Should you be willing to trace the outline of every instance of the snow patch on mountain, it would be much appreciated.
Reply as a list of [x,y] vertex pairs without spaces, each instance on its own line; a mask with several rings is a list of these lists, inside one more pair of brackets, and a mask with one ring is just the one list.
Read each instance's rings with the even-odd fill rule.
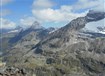
[[18,30],[13,30],[11,31],[7,32],[9,33],[15,33],[20,31]]

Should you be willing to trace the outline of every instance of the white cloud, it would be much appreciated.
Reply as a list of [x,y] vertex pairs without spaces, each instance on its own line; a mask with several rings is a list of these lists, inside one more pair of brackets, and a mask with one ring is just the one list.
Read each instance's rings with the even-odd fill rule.
[[54,3],[50,1],[52,0],[34,0],[33,4],[33,8],[38,9],[49,8],[53,6],[54,4]]
[[6,5],[7,4],[13,1],[14,0],[1,0],[0,2],[0,6]]
[[97,2],[99,2],[98,5],[93,9],[96,10],[105,11],[105,0],[100,0]]
[[2,18],[0,18],[0,24],[1,22],[0,27],[0,28],[7,29],[11,29],[16,27],[16,24],[13,22],[9,20]]
[[34,16],[38,19],[42,21],[51,22],[56,22],[67,21],[71,21],[71,20],[81,16],[83,16],[88,12],[80,13],[82,14],[78,13],[74,13],[71,11],[72,7],[70,6],[68,6],[64,5],[63,7],[62,5],[60,9],[53,10],[55,9],[49,8],[39,10],[33,9],[32,12]]
[[34,22],[35,21],[37,20],[33,17],[25,17],[21,19],[20,18],[20,23],[22,26],[23,27],[27,27],[31,26]]
[[[61,8],[55,9],[51,8],[56,5],[54,4],[56,3],[54,3],[50,0],[35,0],[33,4],[32,14],[33,14],[35,18],[39,20],[45,22],[43,23],[50,22],[59,22],[57,23],[65,22],[69,22],[74,19],[78,17],[85,16],[88,11],[88,10],[92,9],[95,10],[99,10],[103,11],[104,10],[105,12],[105,4],[104,6],[105,0],[79,0],[75,3],[72,5],[63,5],[59,7]],[[98,23],[102,24],[101,21]],[[92,25],[91,23],[90,27]],[[97,25],[95,24],[94,24],[95,26]]]
[[[95,9],[100,10],[98,9],[103,10],[104,7],[101,6],[104,6],[104,2],[105,0],[78,0],[78,2],[77,2],[73,5],[72,6],[68,5],[63,5],[58,9],[52,9],[51,7],[55,5],[53,4],[55,3],[51,2],[51,0],[35,0],[33,4],[34,8],[32,10],[33,15],[38,19],[42,21],[51,22],[57,22],[66,21],[70,21],[75,18],[86,15],[87,11],[90,9]],[[75,13],[72,11],[77,11],[78,12],[78,10],[84,10],[85,9],[89,9],[85,11],[83,11],[83,13]]]
[[105,9],[105,0],[78,0],[78,2],[74,5],[73,6],[74,10],[88,9],[102,10],[105,10],[104,7]]

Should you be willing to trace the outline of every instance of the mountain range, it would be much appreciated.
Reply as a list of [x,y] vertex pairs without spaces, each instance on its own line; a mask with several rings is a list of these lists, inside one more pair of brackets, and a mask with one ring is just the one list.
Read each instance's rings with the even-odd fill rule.
[[[47,29],[41,26],[40,25],[37,21],[34,22],[31,27],[26,29],[27,30],[22,30],[9,39],[8,42],[9,43],[13,44],[9,49],[5,49],[5,51],[2,56],[3,56],[3,61],[7,63],[6,64],[7,68],[4,70],[2,74],[7,73],[7,71],[10,75],[11,73],[12,72],[16,75],[14,76],[20,76],[17,74],[20,74],[22,76],[65,76],[104,76],[105,74],[105,34],[88,31],[84,31],[82,30],[86,25],[88,23],[101,20],[105,18],[105,12],[95,11],[91,10],[87,15],[83,17],[79,17],[73,20],[65,26],[58,29],[53,28],[49,28]],[[21,72],[19,73],[17,73],[12,71],[14,69],[12,68],[19,68],[17,69]],[[8,72],[8,68],[10,69]]]
[[[0,44],[1,48],[0,46],[1,51],[3,51],[3,52],[8,49],[9,49],[16,44],[22,42],[20,43],[24,42],[26,42],[24,43],[28,42],[30,43],[26,43],[31,46],[31,42],[32,43],[35,45],[37,43],[38,40],[38,42],[42,39],[44,39],[42,38],[55,30],[56,29],[52,27],[48,28],[45,28],[41,26],[39,22],[35,21],[31,26],[25,29],[20,26],[18,26],[14,29],[1,29],[1,33],[2,32],[0,36],[1,36],[0,40],[2,44]],[[35,43],[35,44],[33,43],[34,41]],[[7,31],[4,31],[5,30]]]

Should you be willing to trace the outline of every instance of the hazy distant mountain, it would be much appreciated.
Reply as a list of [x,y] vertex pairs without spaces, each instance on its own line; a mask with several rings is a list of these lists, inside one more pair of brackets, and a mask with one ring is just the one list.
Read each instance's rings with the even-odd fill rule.
[[23,28],[19,26],[15,27],[17,28],[11,29],[0,29],[0,33],[4,34],[9,33],[16,33],[20,32]]
[[[84,17],[80,17],[76,19],[73,20],[65,26],[49,34],[48,29],[39,29],[39,24],[37,23],[34,24],[37,25],[38,25],[38,29],[34,28],[34,26],[31,27],[31,31],[30,28],[24,31],[22,31],[18,34],[16,38],[19,38],[17,44],[5,53],[4,58],[5,61],[7,61],[7,65],[10,66],[20,67],[26,69],[26,74],[32,76],[30,73],[30,72],[35,74],[37,76],[104,76],[105,74],[105,37],[102,35],[100,35],[100,37],[98,32],[96,36],[94,32],[83,32],[82,31],[83,35],[79,34],[81,33],[80,30],[85,27],[87,23],[100,20],[105,18],[105,12],[93,11],[92,10]],[[92,37],[85,35],[88,34],[86,33],[91,34]],[[11,40],[15,40],[15,37],[14,39]],[[49,29],[52,30],[52,29],[53,28]]]
[[[13,43],[19,42],[18,41],[26,38],[32,36],[32,38],[34,38],[34,34],[37,34],[38,32],[38,34],[42,32],[45,28],[41,26],[39,22],[36,21],[32,24],[33,25],[28,28],[24,30],[22,30],[14,37],[9,41]],[[46,35],[44,33],[43,31],[43,35]],[[36,37],[36,36],[35,35],[35,37]]]
[[[27,45],[28,46],[28,45],[32,47],[33,46],[37,43],[47,35],[51,32],[55,30],[53,27],[53,29],[49,28],[47,29],[41,26],[39,22],[36,21],[32,24],[33,25],[26,29],[21,28],[23,27],[18,26],[14,29],[8,30],[7,32],[3,33],[2,34],[2,38],[0,40],[3,41],[1,46],[0,49],[4,49],[4,47],[6,51],[7,48],[10,48],[10,46],[18,44],[21,42],[23,45],[22,45],[24,48],[24,44],[26,44],[25,46]],[[27,44],[25,43],[28,42],[27,43]]]
[[23,31],[23,28],[19,26],[18,25],[15,29],[11,29],[13,30],[6,32],[9,33],[17,33],[21,31],[22,29]]
[[8,41],[12,38],[22,30],[23,28],[19,26],[18,26],[14,29],[1,29],[0,40],[0,44],[1,42],[0,47],[0,51],[4,51],[3,52],[7,50],[8,48],[13,47],[11,46],[15,44],[13,44]]
[[0,29],[0,33],[3,33],[1,34],[6,33],[12,30],[13,29]]

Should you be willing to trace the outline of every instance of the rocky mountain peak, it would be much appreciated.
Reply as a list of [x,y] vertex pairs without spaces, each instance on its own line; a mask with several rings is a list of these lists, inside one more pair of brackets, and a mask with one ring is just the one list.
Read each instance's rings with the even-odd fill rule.
[[35,21],[30,28],[32,29],[36,29],[34,30],[38,29],[42,29],[43,28],[38,21]]
[[18,26],[14,29],[22,29],[22,27],[20,26]]
[[71,30],[77,31],[85,27],[87,23],[95,21],[101,20],[105,18],[105,12],[99,11],[90,10],[85,17],[79,17],[73,20],[64,27],[63,30],[65,29],[67,31],[73,31]]
[[104,11],[100,11],[90,10],[88,14],[87,12],[86,18],[87,22],[96,21],[100,20],[105,18],[105,12]]

